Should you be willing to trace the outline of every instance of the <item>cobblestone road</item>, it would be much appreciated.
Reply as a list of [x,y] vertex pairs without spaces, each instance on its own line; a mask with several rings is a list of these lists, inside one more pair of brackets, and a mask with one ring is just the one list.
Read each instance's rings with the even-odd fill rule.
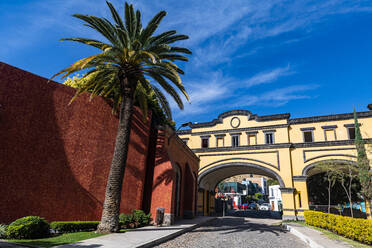
[[172,247],[181,248],[196,248],[213,247],[256,248],[298,248],[296,247],[307,248],[309,246],[292,234],[281,229],[279,225],[280,221],[269,219],[259,219],[239,217],[225,217],[223,218],[219,218],[203,226],[160,245],[155,247],[164,248]]

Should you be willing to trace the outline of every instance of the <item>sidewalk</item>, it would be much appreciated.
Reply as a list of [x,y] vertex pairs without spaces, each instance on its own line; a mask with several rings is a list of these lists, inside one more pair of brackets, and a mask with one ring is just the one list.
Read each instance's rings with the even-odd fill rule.
[[91,239],[80,241],[72,244],[57,246],[59,248],[74,248],[78,247],[83,248],[113,248],[146,247],[150,247],[168,240],[187,232],[198,227],[203,224],[215,219],[215,217],[206,217],[200,216],[193,219],[189,219],[177,221],[175,225],[165,227],[161,227],[149,226],[128,231],[124,233],[119,233],[111,234]]
[[321,232],[317,230],[298,224],[292,223],[287,223],[283,224],[284,228],[308,244],[312,248],[341,248],[354,247],[348,243],[338,240],[334,240],[330,239]]

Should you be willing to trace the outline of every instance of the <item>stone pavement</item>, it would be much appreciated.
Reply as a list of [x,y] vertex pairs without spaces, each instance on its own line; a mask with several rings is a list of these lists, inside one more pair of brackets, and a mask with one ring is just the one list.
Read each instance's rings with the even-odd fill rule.
[[231,216],[227,216],[211,221],[200,227],[173,239],[163,243],[155,247],[162,248],[222,248],[226,247],[243,248],[308,248],[308,245],[297,237],[281,227],[281,220],[269,219],[239,217]]
[[159,227],[149,226],[128,231],[124,233],[119,233],[111,234],[78,242],[71,244],[66,245],[58,246],[58,248],[114,248],[145,247],[151,247],[159,243],[175,237],[191,230],[216,218],[214,217],[197,217],[193,219],[188,219],[177,221],[175,225],[164,227]]
[[284,224],[283,226],[293,234],[295,235],[305,242],[312,248],[341,248],[354,247],[348,243],[338,240],[336,240],[330,239],[326,236],[320,231],[311,228],[298,224],[292,223],[288,223],[290,224]]

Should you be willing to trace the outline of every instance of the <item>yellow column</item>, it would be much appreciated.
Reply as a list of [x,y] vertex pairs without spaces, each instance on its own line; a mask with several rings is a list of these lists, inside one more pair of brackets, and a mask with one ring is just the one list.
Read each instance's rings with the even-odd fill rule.
[[281,192],[283,208],[283,217],[282,215],[283,220],[296,220],[296,207],[294,195],[295,191],[295,188],[280,188]]
[[294,182],[294,186],[296,190],[295,194],[296,204],[297,215],[297,219],[303,220],[304,218],[304,212],[305,210],[309,210],[308,197],[307,185],[306,180],[306,176],[294,176],[293,179]]

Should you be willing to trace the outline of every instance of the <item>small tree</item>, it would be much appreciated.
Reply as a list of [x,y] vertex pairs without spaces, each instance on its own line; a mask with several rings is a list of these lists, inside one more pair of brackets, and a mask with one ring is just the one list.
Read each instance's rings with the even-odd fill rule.
[[328,194],[328,213],[330,213],[331,197],[331,190],[335,183],[336,183],[337,179],[336,175],[332,171],[335,169],[331,167],[334,167],[335,165],[331,163],[319,163],[316,167],[323,171],[325,171],[326,180],[328,181],[328,188],[327,186]]
[[354,107],[354,115],[355,137],[355,144],[357,151],[357,163],[358,173],[357,177],[360,183],[361,187],[361,193],[365,201],[366,207],[366,211],[367,219],[372,219],[371,214],[370,206],[372,206],[370,202],[372,198],[372,173],[369,161],[366,153],[365,146],[364,142],[362,138],[356,113]]

